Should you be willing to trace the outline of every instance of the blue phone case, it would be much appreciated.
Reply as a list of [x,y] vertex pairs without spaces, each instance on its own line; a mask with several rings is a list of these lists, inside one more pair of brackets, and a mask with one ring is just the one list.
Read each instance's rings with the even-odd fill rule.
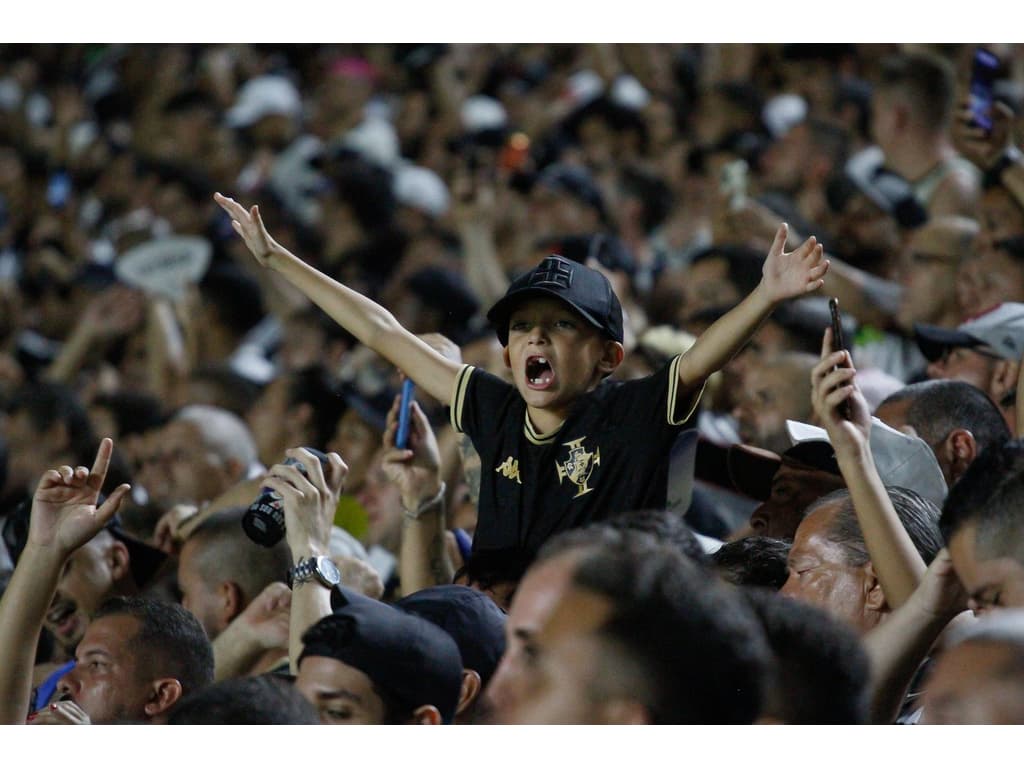
[[410,418],[411,404],[414,396],[415,386],[414,382],[410,379],[406,379],[403,383],[401,393],[401,399],[399,413],[399,421],[395,444],[399,448],[403,449],[407,447],[410,425]]

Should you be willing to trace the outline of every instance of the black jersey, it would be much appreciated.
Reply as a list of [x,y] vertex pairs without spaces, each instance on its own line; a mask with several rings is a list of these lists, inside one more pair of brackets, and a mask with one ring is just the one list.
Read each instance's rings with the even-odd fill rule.
[[514,386],[486,372],[467,365],[458,373],[451,403],[452,427],[470,437],[482,461],[478,517],[473,550],[517,549],[532,555],[553,534],[631,510],[665,507],[668,467],[672,444],[695,409],[702,390],[688,393],[687,402],[677,403],[679,356],[658,372],[645,378],[623,382],[605,381],[578,399],[565,422],[553,433],[539,435],[528,418],[526,404]]

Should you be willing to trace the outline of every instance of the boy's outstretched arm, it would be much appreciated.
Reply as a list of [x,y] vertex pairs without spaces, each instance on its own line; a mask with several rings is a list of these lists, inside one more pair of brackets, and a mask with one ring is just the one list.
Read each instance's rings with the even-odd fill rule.
[[259,263],[280,273],[357,339],[399,368],[436,399],[446,404],[450,401],[459,365],[449,360],[400,325],[389,311],[375,302],[330,278],[302,261],[274,240],[265,229],[257,205],[248,210],[232,199],[215,192],[214,199],[231,216],[234,229],[242,238]]
[[791,253],[783,251],[789,227],[783,223],[779,228],[763,267],[762,280],[751,294],[707,329],[681,358],[678,370],[681,391],[692,391],[700,387],[709,375],[720,369],[741,349],[778,304],[788,299],[803,296],[820,288],[829,264],[823,257],[822,247],[812,235]]

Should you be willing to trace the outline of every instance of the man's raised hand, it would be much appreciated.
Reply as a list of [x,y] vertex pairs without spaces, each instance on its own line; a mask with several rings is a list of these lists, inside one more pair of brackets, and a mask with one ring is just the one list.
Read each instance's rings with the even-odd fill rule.
[[131,487],[127,484],[119,485],[98,509],[96,503],[107,474],[113,449],[112,439],[104,438],[101,442],[92,468],[63,466],[49,470],[42,476],[35,493],[32,504],[28,543],[37,547],[53,549],[65,557],[95,536],[114,515]]
[[767,299],[773,304],[792,298],[803,296],[822,287],[829,263],[823,256],[823,249],[814,236],[809,237],[795,250],[788,252],[784,250],[788,232],[788,224],[782,223],[776,233],[775,238],[764,264],[761,286]]

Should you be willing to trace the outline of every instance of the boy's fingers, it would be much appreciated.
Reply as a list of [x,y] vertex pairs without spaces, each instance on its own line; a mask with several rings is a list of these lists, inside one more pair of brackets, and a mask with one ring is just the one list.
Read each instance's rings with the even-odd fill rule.
[[770,250],[770,253],[781,254],[784,248],[788,235],[788,224],[782,222],[777,231]]

